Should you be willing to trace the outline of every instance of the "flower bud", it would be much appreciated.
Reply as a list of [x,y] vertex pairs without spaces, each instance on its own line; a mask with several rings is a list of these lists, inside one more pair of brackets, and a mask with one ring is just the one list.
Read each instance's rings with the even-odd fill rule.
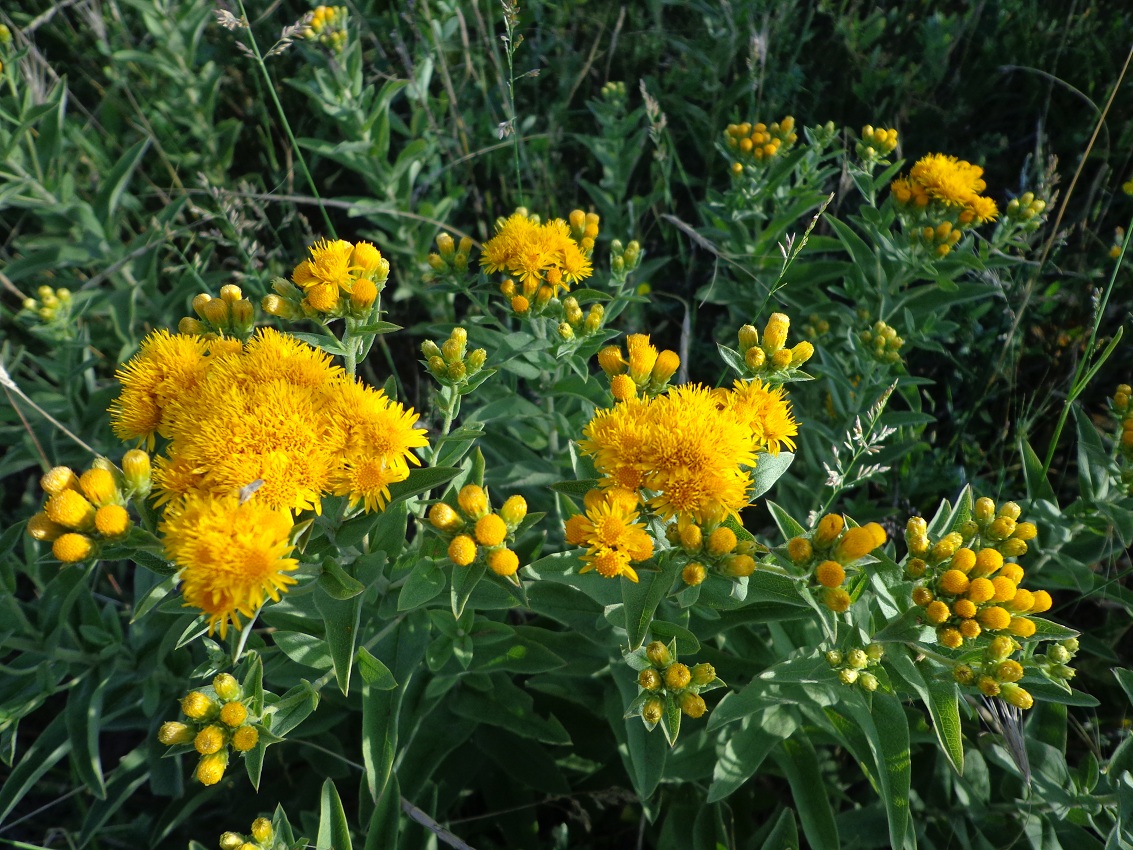
[[707,572],[704,566],[697,562],[692,562],[685,566],[682,571],[682,581],[687,585],[691,587],[697,586],[703,583],[707,577]]
[[662,685],[662,680],[660,675],[656,669],[651,667],[640,671],[638,678],[638,684],[644,689],[650,691],[655,691],[660,689]]
[[813,555],[813,548],[809,540],[804,537],[795,537],[790,540],[787,545],[788,555],[794,564],[799,565],[810,561]]
[[239,682],[231,675],[227,673],[221,673],[214,677],[212,684],[214,691],[221,700],[228,702],[241,698],[241,688]]
[[245,842],[242,836],[237,833],[231,832],[225,832],[220,836],[219,843],[221,850],[239,850]]
[[823,548],[829,546],[841,533],[844,527],[844,520],[840,515],[834,514],[823,516],[819,522],[813,537],[814,544]]
[[861,687],[868,692],[872,692],[876,691],[880,683],[874,674],[867,672],[863,672],[859,675],[858,682]]
[[160,743],[166,746],[183,745],[193,742],[195,735],[193,728],[186,724],[178,722],[166,722],[160,728],[157,736]]
[[981,524],[985,524],[993,518],[995,511],[995,504],[993,500],[987,497],[982,497],[976,500],[974,514],[977,522]]
[[705,661],[694,666],[691,670],[692,683],[698,687],[702,687],[711,683],[717,678],[716,672],[713,666]]
[[202,785],[209,786],[217,784],[223,777],[228,761],[228,753],[225,748],[218,752],[203,756],[199,762],[194,776]]
[[646,656],[650,663],[659,668],[667,668],[672,662],[672,656],[667,646],[660,641],[653,641],[646,646]]
[[190,719],[202,721],[212,719],[219,711],[219,707],[215,700],[200,691],[191,691],[181,701],[181,709],[183,714]]
[[258,731],[254,726],[248,725],[242,725],[233,732],[231,744],[234,749],[239,752],[247,752],[255,748],[258,743]]
[[266,845],[271,842],[273,835],[273,828],[270,820],[261,817],[256,819],[251,826],[251,833],[253,838],[261,845]]
[[825,659],[832,668],[836,668],[841,666],[843,661],[842,653],[836,650],[830,650],[825,653]]
[[664,702],[660,699],[655,697],[647,700],[642,707],[642,717],[644,721],[650,724],[657,724],[661,719],[664,712]]
[[739,329],[738,336],[739,346],[741,351],[746,353],[746,351],[759,343],[759,335],[758,330],[753,326],[748,324],[743,326]]
[[789,318],[783,313],[774,313],[769,319],[765,328],[763,336],[763,346],[766,352],[774,352],[783,348],[787,336],[789,325]]
[[697,719],[703,716],[707,712],[707,707],[703,699],[700,695],[687,690],[679,696],[679,705],[682,712],[689,717],[693,719]]

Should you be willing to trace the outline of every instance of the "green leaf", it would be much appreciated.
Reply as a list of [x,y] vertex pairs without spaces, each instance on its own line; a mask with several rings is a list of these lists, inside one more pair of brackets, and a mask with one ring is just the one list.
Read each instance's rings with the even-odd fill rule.
[[43,775],[70,752],[72,746],[67,734],[65,719],[62,714],[57,714],[36,737],[15,768],[11,770],[0,788],[0,823],[4,822],[11,811],[34,786]]
[[885,656],[885,663],[914,690],[928,709],[939,744],[957,774],[963,776],[964,752],[958,706],[959,692],[956,682],[931,677],[926,680],[917,665],[899,648]]
[[76,842],[78,847],[86,846],[94,837],[102,832],[103,827],[113,814],[132,798],[136,790],[150,778],[150,768],[146,754],[146,747],[140,746],[120,759],[107,786],[106,797],[96,801],[87,809],[81,831]]
[[650,626],[650,631],[653,638],[668,644],[670,640],[675,639],[678,655],[694,655],[700,651],[700,644],[695,635],[687,629],[675,624],[659,620],[653,620]]
[[405,481],[389,485],[391,497],[388,507],[420,493],[428,491],[447,483],[460,473],[460,469],[453,467],[426,467],[411,470],[408,477]]
[[391,774],[389,780],[376,804],[368,826],[364,850],[389,850],[398,846],[402,805],[399,785],[396,774]]
[[776,763],[787,779],[807,841],[814,850],[838,850],[840,846],[838,832],[828,794],[826,781],[821,772],[816,751],[808,736],[800,731],[781,743],[783,744],[773,752]]
[[1087,414],[1076,404],[1071,404],[1071,410],[1074,416],[1078,445],[1078,475],[1081,494],[1086,500],[1091,501],[1104,499],[1109,491],[1110,476],[1109,471],[1110,461],[1096,428]]
[[332,781],[328,778],[324,781],[320,796],[320,814],[316,847],[320,850],[352,850],[352,843],[348,824],[340,797]]
[[445,575],[436,562],[430,559],[424,559],[415,564],[399,594],[397,606],[399,612],[415,609],[424,605],[442,592],[446,583]]
[[101,178],[99,190],[93,205],[93,211],[99,221],[108,223],[113,220],[121,198],[131,177],[142,158],[149,149],[152,139],[148,137],[137,142],[121,156],[109,173]]
[[783,536],[788,539],[805,535],[808,530],[795,520],[782,508],[768,499],[765,503]]
[[1041,617],[1029,616],[1030,621],[1035,625],[1035,632],[1030,640],[1047,640],[1060,641],[1078,637],[1080,633],[1076,631]]
[[365,334],[385,334],[398,331],[403,329],[403,327],[395,324],[383,321],[377,321],[353,329],[353,335],[358,336]]
[[1053,488],[1049,481],[1042,471],[1043,465],[1042,461],[1026,439],[1021,438],[1018,443],[1018,447],[1023,463],[1023,469],[1027,495],[1031,500],[1043,500],[1057,505],[1057,498]]
[[344,570],[335,557],[329,556],[322,560],[322,570],[318,579],[318,585],[321,591],[334,600],[348,600],[365,591],[365,586]]
[[753,473],[753,485],[752,498],[758,498],[771,489],[775,482],[786,472],[793,462],[795,456],[792,452],[782,451],[777,455],[762,453],[758,454],[756,466]]
[[638,582],[622,581],[622,596],[624,605],[625,625],[629,641],[629,649],[634,650],[643,644],[658,605],[668,592],[673,583],[673,573],[677,568],[676,561],[670,561],[663,572],[640,570]]
[[101,716],[105,689],[112,677],[108,676],[96,683],[96,671],[91,671],[68,697],[65,714],[69,738],[72,744],[71,761],[83,782],[94,796],[100,799],[106,799],[106,786],[102,770],[99,749],[99,735],[101,728]]
[[765,759],[780,741],[790,737],[798,727],[798,721],[793,711],[777,706],[772,706],[758,715],[746,717],[739,727],[733,727],[728,734],[721,737],[717,745],[717,755],[707,799],[707,803],[714,803],[730,795],[755,774]]
[[909,798],[911,782],[911,756],[908,723],[902,704],[896,696],[879,690],[872,694],[872,707],[867,704],[867,698],[859,692],[854,692],[854,697],[846,700],[845,708],[865,734],[878,769],[879,790],[889,823],[890,845],[897,849],[905,847],[909,826]]
[[772,829],[762,845],[761,850],[798,850],[799,846],[798,832],[793,810],[785,807],[781,812]]
[[360,673],[366,685],[379,690],[393,690],[398,686],[391,671],[382,661],[375,656],[363,646],[358,648],[357,659]]
[[466,567],[454,567],[452,572],[451,591],[451,605],[453,614],[458,620],[462,615],[469,598],[485,574],[487,567],[483,562],[477,562]]
[[605,692],[605,713],[619,745],[618,750],[635,791],[641,800],[648,800],[659,785],[670,749],[663,735],[651,732],[646,728],[640,717],[624,717],[625,707],[634,700],[638,689],[634,678],[623,675],[614,677],[617,691],[607,688]]
[[293,687],[266,708],[271,719],[270,728],[272,734],[281,738],[297,726],[317,708],[319,700],[318,693],[307,680],[301,680],[300,684]]

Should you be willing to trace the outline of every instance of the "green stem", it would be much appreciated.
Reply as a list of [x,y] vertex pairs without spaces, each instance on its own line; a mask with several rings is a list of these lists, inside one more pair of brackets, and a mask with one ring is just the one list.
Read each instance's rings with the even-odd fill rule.
[[[1042,478],[1046,478],[1053,460],[1057,446],[1069,415],[1072,403],[1085,388],[1082,377],[1091,371],[1091,360],[1101,322],[1114,287],[1116,279],[1133,236],[1133,217],[1126,228],[1125,238],[1106,287],[1095,308],[1092,327],[1083,355],[1079,360],[1070,389],[1049,444],[1042,468]],[[1087,384],[1090,376],[1086,377]]]
[[291,127],[286,114],[280,101],[254,35],[242,0],[238,0],[241,16],[247,24],[247,32],[254,58],[265,81],[266,87],[281,121],[293,152],[312,194],[316,200],[329,236],[337,239],[337,234],[328,214]]
[[509,119],[513,142],[513,155],[516,183],[517,199],[521,206],[523,195],[520,162],[520,144],[517,112],[515,102],[514,88],[515,80],[513,61],[516,45],[514,39],[515,18],[518,14],[518,7],[507,0],[503,0],[505,25],[507,33],[506,44],[506,54],[508,70],[508,90],[510,114]]

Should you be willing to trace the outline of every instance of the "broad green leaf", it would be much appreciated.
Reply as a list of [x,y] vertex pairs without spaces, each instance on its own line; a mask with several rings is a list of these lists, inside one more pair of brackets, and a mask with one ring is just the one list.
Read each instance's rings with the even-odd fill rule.
[[788,539],[806,534],[808,530],[795,520],[782,508],[768,499],[765,503],[783,536]]
[[68,738],[64,715],[58,713],[36,737],[15,768],[11,770],[0,788],[0,823],[4,822],[11,811],[34,786],[43,775],[70,752],[72,745]]
[[963,775],[964,748],[958,707],[959,693],[956,683],[931,676],[926,680],[917,666],[903,649],[899,648],[887,654],[885,661],[917,694],[928,709],[932,720],[933,728],[941,748],[958,775]]
[[433,559],[422,559],[415,564],[401,589],[398,599],[397,606],[399,611],[407,611],[418,608],[433,599],[443,591],[446,581],[445,574]]
[[398,846],[402,805],[400,789],[396,774],[391,774],[370,818],[364,850],[389,850]]
[[1023,470],[1027,495],[1031,500],[1043,500],[1057,505],[1057,498],[1053,488],[1042,470],[1042,461],[1026,439],[1021,438],[1018,443],[1019,452],[1023,463]]
[[379,659],[363,646],[358,648],[357,659],[360,674],[367,685],[378,690],[394,690],[398,685],[388,667]]
[[320,810],[318,832],[316,847],[320,850],[352,850],[352,843],[348,824],[341,799],[331,779],[324,780],[320,796]]
[[478,562],[465,567],[454,566],[452,571],[451,590],[451,604],[453,615],[458,619],[462,616],[469,598],[484,575],[487,569],[486,565],[482,562]]
[[93,204],[93,212],[100,222],[108,222],[112,221],[122,196],[136,168],[152,143],[153,138],[144,138],[136,143],[121,156],[110,171],[100,179],[98,195]]
[[301,679],[301,683],[290,689],[275,702],[266,707],[271,719],[270,730],[272,734],[281,738],[297,726],[317,708],[319,701],[319,695],[308,681]]
[[659,730],[648,731],[640,717],[624,717],[625,709],[636,697],[638,689],[634,678],[624,675],[614,675],[617,690],[608,687],[605,692],[605,714],[619,745],[618,750],[634,788],[640,799],[644,801],[651,797],[660,782],[670,748]]
[[781,812],[772,829],[762,845],[761,850],[798,850],[800,845],[794,811],[789,808],[784,808]]
[[445,484],[460,473],[460,469],[453,467],[427,467],[411,469],[408,478],[404,481],[389,485],[389,490],[391,495],[389,507],[420,493],[428,491]]
[[759,453],[757,457],[757,463],[753,473],[753,489],[752,498],[757,498],[768,492],[778,479],[786,472],[793,462],[795,456],[792,452],[782,451],[777,455]]
[[897,697],[879,689],[872,696],[869,705],[865,696],[855,691],[853,698],[847,699],[845,707],[865,734],[878,769],[880,793],[888,818],[891,847],[904,848],[909,831],[909,798],[911,782],[911,756],[908,723],[902,704]]
[[638,571],[639,581],[635,583],[625,579],[618,579],[622,584],[622,597],[624,605],[625,626],[629,641],[629,649],[634,650],[643,644],[658,605],[672,586],[674,573],[678,567],[675,561],[666,561],[661,572],[645,570]]
[[137,789],[149,779],[150,773],[145,746],[140,746],[120,759],[107,785],[105,798],[94,801],[86,811],[82,829],[77,840],[77,846],[83,847],[90,843],[93,838],[101,833],[106,822],[128,801],[132,798]]
[[1029,618],[1036,628],[1035,632],[1031,639],[1036,640],[1047,640],[1060,641],[1078,637],[1080,633],[1076,631],[1041,617],[1030,616]]
[[784,741],[773,753],[776,763],[787,779],[807,841],[814,850],[837,850],[841,846],[825,779],[821,772],[816,751],[808,736],[800,731]]
[[714,803],[730,795],[755,774],[765,759],[779,742],[791,736],[798,727],[798,720],[791,710],[777,706],[772,706],[758,715],[746,717],[739,727],[732,727],[727,735],[722,736],[717,746],[717,756],[711,785],[708,792],[707,802]]
[[333,600],[348,600],[360,594],[365,590],[365,586],[345,570],[339,563],[337,557],[329,556],[322,560],[322,570],[318,579],[319,589]]

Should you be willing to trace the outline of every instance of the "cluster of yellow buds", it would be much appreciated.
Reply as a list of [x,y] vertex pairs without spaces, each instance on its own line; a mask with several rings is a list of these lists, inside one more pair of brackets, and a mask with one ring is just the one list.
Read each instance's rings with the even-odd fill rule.
[[899,352],[904,345],[904,341],[894,328],[879,320],[873,324],[872,328],[862,331],[858,336],[859,341],[865,346],[868,353],[879,362],[893,364],[899,363],[901,359]]
[[37,288],[37,297],[24,299],[22,306],[25,310],[36,315],[42,322],[64,324],[69,320],[73,304],[71,291],[66,288],[54,289],[46,284]]
[[1125,229],[1119,226],[1115,228],[1113,241],[1107,255],[1112,259],[1118,259],[1121,255],[1122,247],[1124,243],[1125,235]]
[[649,334],[631,334],[626,337],[626,355],[618,345],[605,346],[597,355],[599,366],[610,379],[611,393],[617,401],[624,401],[637,397],[639,393],[651,397],[665,392],[669,381],[679,368],[680,359],[676,352],[667,349],[659,352],[651,343]]
[[670,741],[675,739],[681,713],[695,719],[704,716],[708,709],[701,693],[726,685],[717,676],[714,667],[708,663],[700,663],[691,667],[677,660],[675,639],[668,644],[655,640],[625,656],[627,663],[638,672],[639,694],[626,712],[626,717],[640,716],[650,731],[663,721]]
[[241,754],[254,750],[260,740],[260,718],[253,716],[249,705],[250,699],[244,696],[240,683],[230,674],[222,673],[214,677],[211,687],[190,692],[180,701],[181,711],[188,722],[173,721],[164,723],[158,731],[158,741],[168,747],[180,747],[182,752],[195,751],[201,755],[193,776],[205,786],[214,785],[220,781],[229,763],[229,748]]
[[486,361],[487,351],[481,347],[468,352],[467,347],[467,332],[464,328],[456,327],[451,332],[449,337],[439,346],[431,340],[427,340],[422,343],[422,351],[427,367],[436,380],[444,386],[460,387],[468,384],[470,380],[481,372]]
[[336,52],[341,52],[345,46],[347,39],[347,19],[348,15],[346,7],[320,5],[313,10],[308,26],[304,33],[306,39],[314,40]]
[[1117,439],[1121,460],[1120,481],[1126,492],[1133,493],[1133,400],[1133,389],[1127,384],[1122,384],[1117,387],[1111,401],[1111,408],[1114,415],[1120,422],[1120,433]]
[[617,280],[624,281],[640,264],[643,254],[640,244],[636,240],[632,240],[623,246],[621,240],[616,239],[611,242],[610,249],[611,260],[610,258],[612,276]]
[[346,317],[358,319],[368,318],[388,278],[390,265],[374,245],[365,241],[351,243],[344,240],[323,240],[318,241],[310,247],[310,257],[296,265],[289,281],[279,277],[272,281],[273,293],[265,296],[261,304],[265,312],[276,317],[292,320],[303,317],[319,320]]
[[627,89],[624,81],[610,81],[603,85],[600,91],[600,95],[603,100],[616,107],[624,107],[627,97]]
[[815,338],[823,336],[830,332],[831,327],[829,321],[816,314],[811,314],[807,319],[807,323],[801,327],[802,333],[809,338]]
[[192,307],[198,318],[184,316],[178,323],[179,332],[186,335],[195,335],[211,339],[219,337],[229,337],[245,340],[250,337],[255,327],[255,309],[251,301],[243,297],[240,287],[229,284],[221,287],[218,299],[202,292],[192,299]]
[[746,122],[739,124],[729,124],[724,133],[724,138],[727,149],[734,159],[731,169],[734,175],[739,176],[747,169],[755,169],[763,166],[793,146],[798,138],[795,128],[795,119],[790,115],[778,122],[774,122],[769,126],[761,122],[753,124]]
[[847,567],[852,574],[876,560],[870,554],[885,544],[888,535],[878,523],[872,522],[863,526],[847,527],[844,518],[837,514],[829,514],[820,519],[815,529],[807,534],[795,537],[788,541],[784,554],[790,562],[801,574],[808,575],[823,605],[839,614],[849,609],[852,598],[843,586],[847,577]]
[[126,507],[131,498],[145,499],[152,487],[150,457],[144,451],[136,449],[125,452],[121,471],[105,458],[97,458],[89,469],[79,475],[67,466],[54,467],[42,476],[40,484],[47,497],[43,509],[30,518],[27,525],[27,532],[34,540],[52,543],[52,554],[62,563],[77,563],[96,557],[101,544],[122,541],[132,528],[132,522]]
[[592,304],[588,311],[584,314],[575,296],[569,296],[561,300],[563,319],[558,326],[557,333],[562,340],[568,341],[580,338],[584,339],[593,335],[601,329],[605,314],[605,307],[600,304]]
[[905,534],[910,556],[906,564],[906,574],[917,582],[912,593],[913,602],[924,609],[924,620],[936,628],[937,642],[953,650],[986,632],[992,634],[1005,633],[1026,639],[1034,635],[1036,627],[1030,616],[1048,611],[1053,601],[1045,590],[1030,591],[1020,587],[1025,574],[1021,566],[1004,559],[1022,556],[1039,531],[1033,523],[1018,521],[1021,511],[1017,504],[1008,501],[998,508],[992,499],[984,497],[975,501],[974,518],[934,542],[929,538],[925,519],[918,517],[909,518]]
[[504,577],[514,577],[519,565],[518,555],[506,544],[513,542],[516,534],[527,515],[527,505],[523,497],[516,495],[509,497],[497,512],[492,512],[489,498],[485,489],[475,484],[467,484],[458,492],[455,507],[445,502],[436,502],[428,511],[428,524],[448,540],[447,555],[456,566],[467,567],[481,560],[494,574]]
[[953,668],[953,676],[957,683],[966,686],[974,685],[985,697],[997,697],[1021,710],[1031,709],[1034,701],[1030,693],[1017,684],[1026,673],[1023,664],[1010,657],[1021,648],[1017,641],[1004,634],[992,639],[980,655]]
[[825,659],[832,669],[836,671],[841,682],[848,686],[856,685],[868,692],[876,691],[879,685],[878,677],[868,669],[878,667],[884,654],[883,644],[871,643],[864,648],[853,648],[844,653],[838,650],[831,650],[825,653]]
[[274,850],[276,844],[274,830],[270,820],[260,816],[252,822],[249,836],[234,832],[226,832],[221,835],[219,841],[220,850]]
[[956,226],[950,221],[944,221],[934,225],[928,223],[922,227],[911,230],[910,235],[914,241],[918,242],[928,248],[938,257],[946,257],[961,239],[963,235],[962,229]]
[[577,243],[583,254],[587,257],[591,257],[595,246],[600,224],[600,216],[594,212],[587,213],[579,209],[571,211],[568,217],[571,238]]
[[737,578],[751,575],[757,567],[753,555],[757,550],[757,544],[752,540],[740,540],[733,529],[723,524],[725,516],[721,508],[715,516],[706,516],[702,525],[697,525],[688,514],[682,514],[666,528],[666,537],[674,547],[678,547],[689,560],[681,574],[684,584],[694,587],[703,583],[711,571],[729,578]]
[[767,321],[761,340],[758,330],[752,325],[743,325],[738,332],[739,351],[741,362],[733,364],[728,356],[730,350],[722,349],[723,357],[745,378],[757,378],[774,386],[791,379],[804,363],[813,356],[814,347],[808,340],[799,342],[789,349],[785,347],[790,323],[789,317],[781,313],[773,313]]
[[1035,197],[1034,193],[1028,191],[1016,199],[1009,201],[1005,211],[1006,217],[1029,223],[1035,223],[1033,229],[1038,227],[1038,220],[1048,204],[1045,200]]
[[896,129],[875,128],[869,124],[862,128],[861,137],[854,148],[858,157],[867,163],[874,163],[885,159],[897,147],[898,133]]
[[437,251],[428,255],[427,261],[430,267],[423,277],[424,282],[432,283],[450,278],[462,279],[467,275],[469,267],[469,258],[473,244],[470,238],[463,236],[457,244],[449,233],[440,233],[436,239]]

